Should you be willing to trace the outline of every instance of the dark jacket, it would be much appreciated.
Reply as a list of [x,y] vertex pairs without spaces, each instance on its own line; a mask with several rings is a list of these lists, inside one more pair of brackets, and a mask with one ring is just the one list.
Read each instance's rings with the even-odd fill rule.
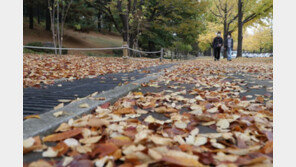
[[[223,39],[222,38],[217,36],[218,37],[215,37],[213,41],[212,46],[214,48],[222,47],[223,45]],[[220,47],[219,45],[220,43]]]
[[233,51],[233,39],[231,37],[231,46],[228,46],[228,37],[226,41],[226,46],[225,47],[227,48],[231,48]]

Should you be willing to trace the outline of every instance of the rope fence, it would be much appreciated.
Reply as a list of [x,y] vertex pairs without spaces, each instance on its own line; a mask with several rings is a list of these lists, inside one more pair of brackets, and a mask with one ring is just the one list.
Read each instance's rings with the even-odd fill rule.
[[[36,49],[53,50],[67,50],[84,51],[92,51],[109,50],[116,50],[127,49],[136,52],[146,54],[155,54],[160,53],[160,57],[158,58],[153,58],[153,60],[156,59],[160,59],[160,61],[162,61],[164,53],[163,54],[164,50],[163,48],[159,51],[143,51],[130,48],[129,47],[125,45],[120,47],[103,48],[63,48],[47,47],[31,46],[26,46],[26,45],[22,47],[25,48],[32,49]],[[151,60],[144,60],[147,61],[153,61]],[[136,59],[134,58],[133,58],[134,60]]]
[[62,48],[46,47],[30,46],[23,46],[24,48],[39,49],[57,50],[72,50],[87,51],[91,51],[106,50],[116,50],[123,49],[126,47],[121,47],[105,48]]

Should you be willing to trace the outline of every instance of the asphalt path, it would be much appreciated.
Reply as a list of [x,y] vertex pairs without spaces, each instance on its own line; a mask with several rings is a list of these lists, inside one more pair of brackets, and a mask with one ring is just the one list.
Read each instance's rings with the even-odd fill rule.
[[[112,89],[117,86],[123,84],[127,84],[128,82],[136,80],[144,77],[148,74],[154,73],[160,71],[161,69],[168,68],[175,64],[166,64],[158,66],[153,66],[148,68],[137,70],[127,73],[116,73],[108,74],[100,76],[93,78],[87,78],[78,80],[70,81],[65,81],[56,83],[52,85],[45,85],[40,88],[23,88],[23,116],[33,115],[37,114],[41,114],[51,110],[56,106],[61,103],[59,100],[64,99],[69,100],[73,100],[87,96],[95,92],[99,92],[98,93]],[[64,105],[68,105],[65,102]]]

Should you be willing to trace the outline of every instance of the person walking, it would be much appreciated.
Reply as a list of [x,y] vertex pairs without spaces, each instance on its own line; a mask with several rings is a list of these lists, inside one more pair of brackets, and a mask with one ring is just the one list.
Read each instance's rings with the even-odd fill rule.
[[215,61],[219,61],[220,57],[221,48],[223,45],[223,40],[221,36],[221,32],[220,31],[216,34],[218,35],[214,38],[212,45],[214,52],[214,59]]
[[227,50],[227,60],[230,61],[231,61],[231,56],[233,48],[233,37],[232,39],[231,34],[228,34],[227,39],[226,46],[225,46]]

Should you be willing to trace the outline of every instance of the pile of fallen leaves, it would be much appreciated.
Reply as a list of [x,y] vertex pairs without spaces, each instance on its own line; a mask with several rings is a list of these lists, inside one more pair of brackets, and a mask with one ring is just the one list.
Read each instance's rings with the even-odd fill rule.
[[169,62],[164,60],[161,64],[158,60],[145,61],[135,60],[130,59],[128,64],[123,64],[122,58],[102,57],[92,57],[80,55],[66,55],[60,56],[52,55],[24,54],[23,61],[23,87],[40,87],[40,84],[53,84],[55,80],[63,78],[70,80],[79,79],[112,73],[128,72],[133,71],[139,69],[146,68],[154,65],[158,65]]
[[[179,64],[174,71],[168,71],[156,81],[142,84],[142,88],[164,88],[157,92],[132,92],[120,99],[112,105],[106,103],[97,108],[93,113],[85,115],[75,120],[71,119],[67,123],[63,123],[51,134],[42,138],[38,136],[24,140],[23,150],[25,154],[31,152],[41,152],[45,159],[25,164],[30,167],[37,166],[49,167],[54,166],[83,166],[110,167],[114,166],[125,167],[137,166],[141,167],[150,166],[217,166],[221,167],[228,166],[232,167],[241,166],[272,166],[273,162],[273,101],[269,99],[269,96],[259,95],[254,99],[249,99],[245,97],[240,97],[240,93],[245,92],[243,80],[236,80],[232,82],[224,80],[229,72],[247,72],[251,67],[243,61],[239,69],[239,63],[228,64],[206,61],[194,61],[192,62]],[[262,69],[260,64],[256,65],[252,64],[251,66],[259,69],[260,74],[266,78],[270,75],[270,67]],[[212,128],[216,133],[200,133],[200,127]],[[45,158],[55,158],[60,156],[60,159],[49,160]],[[194,85],[190,88],[185,88],[186,84]],[[234,68],[232,69],[226,68],[226,66]]]

